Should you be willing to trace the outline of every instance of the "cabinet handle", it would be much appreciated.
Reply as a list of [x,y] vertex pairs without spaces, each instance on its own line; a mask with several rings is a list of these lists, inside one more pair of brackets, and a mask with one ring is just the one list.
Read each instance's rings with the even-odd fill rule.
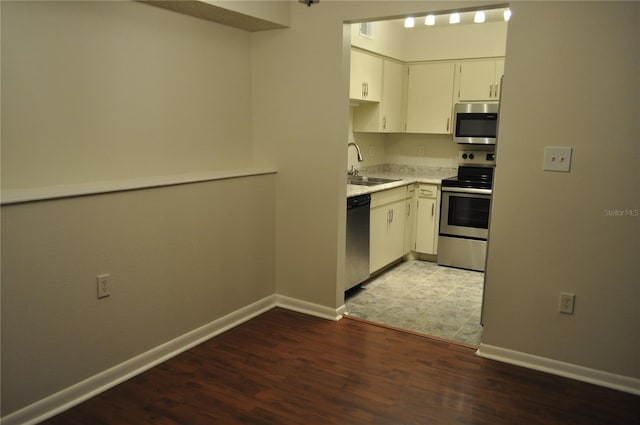
[[447,122],[446,129],[447,133],[449,130],[450,122],[450,118],[447,118]]
[[411,203],[408,203],[408,211],[407,216],[410,216],[411,214]]
[[493,83],[490,84],[489,96],[490,98],[492,97],[493,89]]
[[386,128],[386,117],[387,116],[383,117],[383,124],[382,126],[384,131]]
[[494,97],[497,98],[498,98],[499,88],[499,84],[497,81],[495,84]]
[[369,90],[368,87],[368,82],[366,82],[365,85],[366,93],[366,97],[368,97]]
[[391,223],[393,222],[394,214],[394,210],[392,209],[390,210],[391,216],[390,224]]
[[362,91],[362,98],[365,98],[366,97],[365,88],[365,82],[363,82],[361,88],[362,88],[361,93]]
[[433,218],[434,214],[435,204],[432,203],[432,208],[431,215]]

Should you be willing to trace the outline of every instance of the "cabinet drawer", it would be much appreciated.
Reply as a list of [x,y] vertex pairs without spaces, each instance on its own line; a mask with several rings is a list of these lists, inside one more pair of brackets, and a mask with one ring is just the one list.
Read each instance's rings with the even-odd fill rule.
[[435,198],[437,197],[438,189],[438,185],[422,184],[419,187],[419,196],[422,197],[431,198]]
[[386,190],[379,192],[375,192],[371,194],[371,208],[373,208],[406,199],[407,193],[407,186],[402,186],[402,187]]

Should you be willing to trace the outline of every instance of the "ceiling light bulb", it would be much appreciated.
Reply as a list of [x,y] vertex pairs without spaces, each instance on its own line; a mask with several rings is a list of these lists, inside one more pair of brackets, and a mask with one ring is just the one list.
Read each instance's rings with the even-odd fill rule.
[[414,18],[412,17],[408,17],[405,19],[404,26],[406,28],[413,28],[414,26]]
[[482,11],[477,11],[475,14],[474,19],[474,23],[481,23],[485,22],[485,13]]
[[510,9],[505,9],[503,15],[504,21],[509,21],[511,16],[511,12]]
[[452,13],[450,16],[449,23],[452,24],[456,24],[460,22],[460,14],[458,13]]
[[425,19],[425,25],[427,25],[431,26],[435,24],[435,16],[433,15],[427,15]]

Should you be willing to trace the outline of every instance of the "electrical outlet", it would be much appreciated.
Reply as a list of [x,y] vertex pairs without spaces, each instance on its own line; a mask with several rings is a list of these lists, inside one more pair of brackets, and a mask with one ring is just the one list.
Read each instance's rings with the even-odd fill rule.
[[550,171],[569,172],[571,163],[572,147],[545,147],[543,169],[545,171]]
[[97,295],[98,299],[110,296],[111,286],[111,278],[110,274],[103,274],[97,276]]
[[566,314],[574,314],[575,294],[567,293],[560,293],[559,304],[559,312]]

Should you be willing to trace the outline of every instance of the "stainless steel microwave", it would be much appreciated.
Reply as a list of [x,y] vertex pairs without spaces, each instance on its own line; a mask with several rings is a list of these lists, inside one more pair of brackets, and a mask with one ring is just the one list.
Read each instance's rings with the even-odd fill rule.
[[496,143],[496,138],[498,123],[499,104],[495,103],[460,103],[455,105],[454,110],[454,127],[453,142],[461,144],[477,144],[492,145]]

